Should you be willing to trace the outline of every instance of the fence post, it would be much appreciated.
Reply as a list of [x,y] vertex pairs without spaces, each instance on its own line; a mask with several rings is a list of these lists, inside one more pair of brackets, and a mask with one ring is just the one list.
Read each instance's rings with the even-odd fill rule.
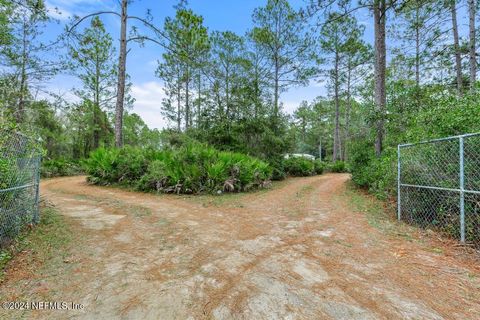
[[398,145],[397,148],[397,154],[398,152],[397,159],[398,157],[397,162],[397,216],[398,220],[401,220],[401,160],[400,162],[401,150],[400,145]]
[[465,215],[464,200],[465,196],[464,187],[464,137],[460,135],[459,142],[460,171],[459,173],[460,187],[459,185],[460,193],[460,238],[462,243],[466,242],[465,241]]
[[40,219],[40,207],[39,209],[40,196],[39,192],[40,186],[40,169],[42,157],[39,155],[36,160],[36,170],[37,170],[35,178],[35,189],[36,187],[35,194],[35,213],[33,221],[35,223],[39,223]]

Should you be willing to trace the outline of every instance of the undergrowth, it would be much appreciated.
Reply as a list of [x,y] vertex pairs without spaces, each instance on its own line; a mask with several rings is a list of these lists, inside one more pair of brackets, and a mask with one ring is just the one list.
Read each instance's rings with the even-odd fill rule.
[[268,164],[256,158],[235,152],[219,151],[204,144],[191,142],[179,147],[167,148],[161,150],[126,147],[119,149],[98,149],[90,154],[90,158],[85,161],[85,168],[90,182],[99,185],[119,184],[143,191],[155,191],[165,193],[213,193],[246,191],[257,188],[261,188],[269,185],[272,174],[272,169]]
[[36,225],[32,227],[26,227],[19,235],[12,244],[0,251],[0,281],[3,281],[6,267],[11,263],[14,263],[15,256],[22,252],[28,252],[29,265],[35,262],[42,264],[49,261],[58,256],[60,251],[64,255],[69,254],[65,249],[72,239],[72,234],[69,226],[61,215],[53,207],[42,206],[40,213],[40,222]]

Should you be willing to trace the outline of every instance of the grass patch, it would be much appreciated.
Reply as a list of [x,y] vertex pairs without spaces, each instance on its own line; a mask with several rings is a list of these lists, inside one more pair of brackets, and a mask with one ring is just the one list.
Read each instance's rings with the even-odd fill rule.
[[391,223],[391,216],[387,213],[383,204],[379,201],[365,194],[351,183],[349,183],[346,188],[343,196],[348,197],[350,201],[348,201],[354,210],[355,211],[365,213],[368,223],[372,226],[378,229],[384,230],[393,227]]
[[342,200],[349,204],[353,211],[364,213],[367,219],[367,222],[373,227],[387,234],[401,237],[409,241],[413,241],[415,237],[413,236],[414,228],[405,224],[397,222],[395,214],[395,210],[386,203],[368,194],[364,191],[355,186],[352,182],[348,183],[343,195],[341,196],[347,199]]
[[7,266],[15,257],[19,252],[28,252],[27,259],[27,263],[31,268],[33,263],[42,265],[48,262],[55,260],[54,258],[59,256],[62,260],[67,257],[68,253],[67,247],[72,240],[72,234],[68,224],[65,222],[64,217],[59,214],[54,208],[50,207],[42,206],[40,210],[40,223],[32,228],[26,228],[17,238],[12,245],[0,251],[0,281],[4,281],[5,271]]

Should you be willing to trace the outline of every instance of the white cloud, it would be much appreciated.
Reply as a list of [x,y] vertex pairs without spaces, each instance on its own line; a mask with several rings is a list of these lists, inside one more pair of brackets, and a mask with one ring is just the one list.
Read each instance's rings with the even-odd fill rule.
[[68,6],[82,5],[101,4],[102,2],[102,0],[51,0],[49,1],[55,5]]
[[135,99],[133,111],[141,117],[150,128],[157,128],[159,129],[167,127],[168,121],[160,114],[162,100],[165,96],[162,83],[155,81],[151,81],[140,84],[136,84],[132,86],[132,95]]
[[107,8],[107,4],[103,1],[99,0],[50,0],[46,2],[46,7],[48,11],[48,15],[53,18],[63,21],[68,19],[73,16],[73,12],[78,15],[81,16],[93,10],[92,8]]

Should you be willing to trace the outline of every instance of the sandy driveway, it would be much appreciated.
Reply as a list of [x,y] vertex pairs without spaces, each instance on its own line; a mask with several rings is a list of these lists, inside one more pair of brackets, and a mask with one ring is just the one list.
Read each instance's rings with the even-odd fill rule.
[[318,177],[291,179],[268,191],[225,197],[206,196],[196,197],[158,196],[87,185],[83,177],[51,179],[42,184],[42,193],[71,221],[79,240],[66,269],[42,282],[52,299],[82,303],[86,308],[82,311],[63,311],[28,313],[23,316],[48,319],[283,319],[480,319],[480,282],[478,269],[464,267],[459,260],[431,250],[427,244],[386,233],[368,224],[364,214],[350,211],[343,193],[348,175],[329,174]]

